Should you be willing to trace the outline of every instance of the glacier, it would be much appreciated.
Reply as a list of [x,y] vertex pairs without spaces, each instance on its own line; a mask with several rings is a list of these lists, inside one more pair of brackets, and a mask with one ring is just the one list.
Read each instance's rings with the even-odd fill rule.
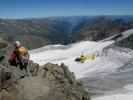
[[[55,45],[50,45],[33,50],[30,51],[30,58],[35,62],[41,65],[45,64],[49,62],[57,64],[59,64],[63,63],[68,66],[70,71],[74,73],[77,79],[83,81],[84,84],[88,91],[95,94],[99,94],[95,98],[94,96],[92,100],[118,100],[118,97],[120,97],[119,100],[132,100],[130,99],[123,99],[126,97],[133,97],[133,96],[128,94],[132,93],[133,89],[132,82],[133,84],[133,76],[132,78],[133,71],[133,67],[132,69],[133,63],[133,50],[132,50],[128,48],[124,48],[113,45],[115,41],[93,42],[95,41],[83,41],[81,42],[80,42],[68,45],[59,45],[61,44]],[[78,57],[82,54],[87,55],[92,54],[96,54],[97,56],[95,60],[89,61],[89,60],[84,63],[79,63],[74,61],[76,57]]]

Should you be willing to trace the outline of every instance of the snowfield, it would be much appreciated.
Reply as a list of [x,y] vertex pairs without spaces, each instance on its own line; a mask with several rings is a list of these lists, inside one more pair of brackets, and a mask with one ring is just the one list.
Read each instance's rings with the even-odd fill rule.
[[101,53],[104,47],[106,47],[114,42],[112,41],[104,43],[100,42],[102,43],[93,42],[85,41],[83,42],[82,42],[74,44],[67,46],[66,47],[62,45],[58,45],[48,46],[34,50],[33,49],[30,53],[31,57],[32,60],[41,65],[43,65],[49,62],[60,64],[63,63],[69,67],[70,71],[74,72],[76,76],[77,79],[84,77],[87,72],[90,72],[96,70],[97,67],[100,66],[101,66],[101,69],[106,67],[101,65],[105,65],[105,62],[101,62],[101,58],[99,57],[94,61],[88,61],[84,63],[78,63],[74,61],[74,60],[82,54],[86,55],[90,54]]
[[[113,42],[115,41],[101,42],[83,41],[81,42],[65,46],[63,45],[51,45],[30,51],[31,59],[32,60],[37,63],[41,65],[45,64],[49,62],[57,64],[59,64],[63,63],[68,66],[71,72],[74,72],[77,79],[82,79],[85,85],[88,89],[92,90],[92,93],[98,93],[105,94],[109,92],[107,91],[113,91],[116,89],[120,90],[120,91],[115,94],[113,94],[109,96],[104,96],[91,99],[94,100],[132,100],[133,96],[127,93],[130,91],[133,91],[131,88],[131,90],[124,87],[127,86],[133,83],[133,77],[132,79],[133,71],[133,67],[132,69],[133,64],[132,62],[133,56],[133,52],[131,49],[116,47],[112,47]],[[82,54],[87,55],[96,54],[97,56],[95,60],[89,60],[84,63],[79,63],[74,61],[76,57],[77,58]],[[126,92],[127,94],[123,94],[120,89],[125,93]]]

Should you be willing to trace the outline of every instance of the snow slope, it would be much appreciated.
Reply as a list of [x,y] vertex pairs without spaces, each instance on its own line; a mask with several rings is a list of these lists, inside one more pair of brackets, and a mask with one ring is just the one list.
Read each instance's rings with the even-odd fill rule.
[[[60,45],[48,46],[34,50],[33,49],[30,53],[31,55],[31,59],[36,62],[42,65],[49,62],[61,64],[59,63],[63,63],[62,62],[66,64],[72,72],[74,72],[77,78],[82,78],[88,76],[85,74],[89,73],[88,74],[92,72],[106,71],[113,71],[113,68],[116,68],[123,65],[123,64],[127,62],[129,55],[127,54],[126,54],[120,55],[122,54],[116,51],[115,54],[115,56],[113,50],[108,51],[110,52],[108,56],[110,56],[110,58],[108,57],[100,56],[95,59],[97,60],[92,61],[88,61],[84,63],[78,63],[74,61],[75,58],[80,56],[82,54],[88,55],[89,54],[97,54],[97,53],[101,55],[103,52],[104,48],[109,46],[110,45],[114,43],[114,41],[104,42],[96,42],[84,41],[82,42],[70,45],[65,48],[65,46]],[[126,59],[123,59],[121,58],[125,58]],[[108,69],[112,68],[111,69],[111,70]],[[126,58],[124,57],[126,56]]]
[[[101,62],[101,61],[100,57],[96,57],[98,58],[94,61],[89,61],[83,64],[82,63],[78,63],[74,61],[75,58],[81,56],[79,55],[84,54],[86,55],[95,53],[99,52],[98,53],[102,52],[103,48],[113,43],[113,41],[102,43],[104,42],[99,43],[95,42],[86,41],[82,42],[70,45],[65,48],[64,46],[60,45],[48,46],[34,50],[30,52],[31,56],[31,59],[36,62],[40,64],[41,65],[42,65],[49,62],[61,64],[59,63],[63,63],[61,62],[65,63],[68,66],[71,71],[75,73],[75,74],[78,79],[84,77],[84,75],[88,72],[95,70],[95,67],[97,68],[99,66],[95,63],[98,63],[104,65],[104,62]],[[106,66],[104,66],[99,65],[101,66],[101,68]],[[92,67],[92,66],[93,66],[93,70]],[[94,66],[92,65],[94,65],[96,66]]]
[[[127,98],[128,97],[132,97],[132,95],[129,95],[128,92],[133,90],[128,90],[130,89],[124,88],[129,84],[133,84],[133,77],[132,79],[133,71],[133,67],[132,69],[133,63],[133,51],[129,49],[125,48],[115,47],[117,46],[111,46],[114,42],[115,41],[99,42],[84,41],[66,46],[62,45],[51,45],[30,51],[31,59],[35,62],[40,64],[41,65],[51,62],[57,64],[65,63],[69,68],[70,70],[71,71],[75,73],[77,79],[81,79],[84,83],[84,84],[90,92],[98,94],[106,95],[111,94],[111,96],[107,96],[95,98],[92,100],[132,100]],[[98,54],[98,55],[95,60],[91,61],[87,61],[84,63],[78,63],[74,61],[76,57],[78,57],[82,54],[86,54],[84,55],[93,54]],[[127,95],[125,94],[123,95],[126,91]],[[119,93],[118,95],[115,94]]]

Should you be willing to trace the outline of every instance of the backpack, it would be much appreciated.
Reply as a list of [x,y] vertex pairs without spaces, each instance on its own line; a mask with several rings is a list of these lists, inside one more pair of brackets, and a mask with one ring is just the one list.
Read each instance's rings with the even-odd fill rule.
[[24,47],[20,47],[18,50],[20,56],[26,56],[28,54],[28,50]]

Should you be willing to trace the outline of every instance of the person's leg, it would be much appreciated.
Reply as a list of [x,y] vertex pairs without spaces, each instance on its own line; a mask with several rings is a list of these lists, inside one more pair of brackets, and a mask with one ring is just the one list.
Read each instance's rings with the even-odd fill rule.
[[27,71],[27,65],[29,64],[25,63],[24,64],[23,68]]
[[28,60],[26,59],[21,59],[20,64],[20,69],[24,71],[27,76],[31,75],[30,74],[30,73],[27,67],[28,65]]
[[23,65],[22,61],[19,61],[19,65],[21,71],[22,70],[24,69],[24,63]]
[[30,76],[30,71],[28,67],[28,63],[27,61],[24,65],[24,68],[28,76]]

